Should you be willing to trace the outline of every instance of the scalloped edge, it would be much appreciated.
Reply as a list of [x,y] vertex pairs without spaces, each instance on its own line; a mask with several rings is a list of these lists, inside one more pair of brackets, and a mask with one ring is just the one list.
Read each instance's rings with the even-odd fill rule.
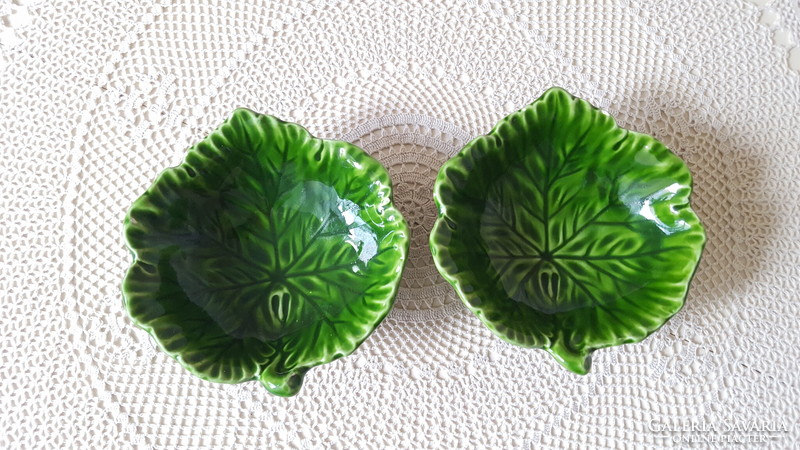
[[[132,257],[131,262],[125,272],[120,287],[122,303],[127,315],[136,327],[145,330],[161,351],[168,355],[194,376],[205,381],[223,384],[236,384],[258,380],[262,386],[272,394],[281,397],[290,397],[298,394],[303,384],[306,373],[312,368],[330,363],[340,358],[351,355],[369,338],[385,319],[394,306],[404,271],[407,264],[411,237],[410,229],[402,214],[394,205],[394,189],[390,175],[382,163],[355,144],[340,140],[319,138],[310,133],[304,126],[267,114],[258,113],[248,108],[239,107],[235,109],[218,125],[205,136],[187,148],[184,153],[184,159],[177,165],[168,167],[159,172],[143,193],[133,201],[127,210],[123,221],[122,238]],[[394,244],[400,263],[397,269],[400,274],[388,286],[390,290],[386,297],[386,307],[363,337],[354,344],[354,348],[349,352],[344,353],[338,352],[328,360],[322,360],[308,366],[298,367],[285,374],[279,375],[273,374],[268,371],[269,364],[263,366],[259,365],[259,372],[252,378],[245,380],[231,380],[213,377],[200,373],[184,362],[181,353],[171,352],[166,349],[154,334],[153,327],[139,322],[130,313],[125,284],[129,271],[139,261],[136,250],[127,237],[127,230],[131,219],[130,215],[139,202],[147,196],[151,188],[168,172],[183,167],[186,163],[186,156],[200,143],[209,139],[216,134],[221,134],[221,129],[239,114],[245,114],[252,117],[266,117],[275,120],[279,126],[288,126],[295,127],[307,135],[309,140],[328,143],[337,146],[341,143],[350,156],[360,161],[369,160],[374,162],[372,169],[376,178],[385,177],[385,200],[381,205],[383,218],[395,216],[395,220],[386,220],[395,226],[395,231],[400,240]]]
[[538,348],[550,353],[557,362],[569,371],[579,375],[587,375],[591,369],[593,352],[600,349],[641,342],[661,328],[684,307],[692,283],[702,260],[702,255],[708,240],[707,234],[700,218],[691,206],[691,198],[694,191],[694,179],[685,161],[664,145],[665,149],[683,163],[689,176],[688,184],[690,191],[687,200],[687,207],[697,219],[696,225],[702,237],[702,241],[696,250],[697,261],[686,283],[686,291],[682,298],[680,307],[672,314],[663,318],[658,326],[649,330],[641,337],[627,338],[616,342],[576,351],[565,345],[562,339],[553,339],[558,335],[548,336],[548,345],[524,345],[510,339],[496,327],[495,323],[486,318],[480,306],[480,300],[474,302],[470,294],[456,277],[447,272],[439,258],[440,250],[447,248],[447,244],[438,241],[439,228],[447,226],[447,221],[453,221],[447,214],[447,205],[442,204],[440,189],[447,181],[445,174],[447,168],[461,165],[461,159],[481,140],[497,135],[499,128],[517,115],[531,108],[551,95],[567,95],[571,100],[583,102],[591,108],[610,118],[614,128],[623,130],[630,134],[645,137],[663,144],[655,137],[620,127],[613,116],[584,99],[573,95],[563,88],[555,86],[547,89],[534,101],[522,108],[508,114],[497,122],[488,133],[478,136],[466,143],[458,153],[443,164],[437,174],[433,190],[433,197],[438,211],[437,218],[429,236],[429,245],[436,268],[442,276],[454,289],[467,308],[496,336],[508,343],[526,348]]

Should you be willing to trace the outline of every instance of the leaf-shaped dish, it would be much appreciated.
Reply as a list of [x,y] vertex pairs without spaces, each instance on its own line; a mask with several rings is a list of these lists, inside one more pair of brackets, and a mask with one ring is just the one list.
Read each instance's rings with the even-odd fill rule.
[[232,384],[257,378],[273,394],[287,396],[297,394],[307,369],[352,353],[383,319],[393,304],[409,246],[409,231],[399,211],[393,207],[390,179],[385,169],[361,149],[344,142],[315,139],[303,127],[239,108],[223,125],[189,150],[182,165],[165,170],[132,206],[125,221],[125,239],[135,258],[122,283],[125,305],[134,322],[152,334],[163,350],[201,379]]
[[705,231],[689,204],[693,181],[685,163],[654,138],[619,128],[612,117],[558,88],[551,88],[529,106],[502,119],[489,134],[474,139],[440,169],[433,192],[440,213],[429,240],[437,269],[454,287],[465,304],[500,338],[521,346],[547,349],[567,369],[585,375],[589,370],[594,349],[641,341],[681,309],[705,242]]

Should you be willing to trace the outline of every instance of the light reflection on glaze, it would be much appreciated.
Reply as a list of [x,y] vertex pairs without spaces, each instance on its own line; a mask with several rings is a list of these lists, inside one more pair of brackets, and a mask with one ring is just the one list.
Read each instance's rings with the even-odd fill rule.
[[655,225],[666,235],[670,235],[679,232],[687,230],[690,226],[683,220],[676,217],[676,212],[673,205],[670,205],[667,211],[674,222],[668,224],[658,215],[654,205],[662,204],[677,194],[682,187],[679,183],[673,183],[643,198],[630,198],[635,196],[621,199],[631,207],[631,214],[640,216],[650,221]]
[[[277,202],[281,208],[294,212],[305,214],[313,214],[322,226],[328,223],[329,228],[338,221],[346,226],[347,234],[341,233],[345,237],[344,242],[352,247],[356,252],[358,261],[365,264],[376,255],[378,247],[377,238],[375,233],[361,216],[363,208],[349,200],[340,198],[333,188],[317,181],[312,180],[297,184],[290,192],[285,195],[286,200]],[[321,234],[326,235],[331,231],[323,229]]]
[[360,216],[361,208],[353,202],[341,198],[337,207],[349,228],[348,239],[345,241],[352,246],[358,253],[358,258],[361,262],[366,263],[374,257],[378,248],[376,235],[367,224]]

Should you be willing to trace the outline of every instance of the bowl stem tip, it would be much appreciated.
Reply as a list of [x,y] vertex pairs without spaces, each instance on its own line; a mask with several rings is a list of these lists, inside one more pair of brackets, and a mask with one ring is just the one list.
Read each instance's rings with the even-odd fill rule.
[[260,375],[259,380],[264,387],[272,394],[283,397],[290,397],[299,393],[303,383],[304,376],[308,369],[303,369],[282,373],[274,373],[269,370],[264,370]]
[[562,366],[574,373],[581,375],[585,375],[590,371],[592,360],[590,352],[584,351],[578,351],[571,348],[560,341],[556,341],[553,346],[546,349]]

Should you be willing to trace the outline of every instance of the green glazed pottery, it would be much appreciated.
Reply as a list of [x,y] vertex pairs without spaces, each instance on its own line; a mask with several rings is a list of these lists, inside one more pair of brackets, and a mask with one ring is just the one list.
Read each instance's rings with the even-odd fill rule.
[[124,304],[134,322],[151,334],[162,349],[195,375],[214,382],[235,383],[258,379],[269,392],[283,397],[297,394],[308,369],[352,353],[388,313],[396,295],[409,244],[409,232],[402,216],[392,205],[392,189],[386,169],[360,149],[348,143],[315,139],[301,126],[238,108],[226,122],[187,152],[184,163],[161,173],[150,188],[132,205],[124,223],[125,239],[135,258],[123,281]]
[[681,309],[705,243],[705,230],[690,206],[692,178],[684,162],[654,138],[618,127],[612,117],[559,88],[551,88],[529,106],[502,119],[489,134],[469,142],[460,153],[442,166],[435,183],[434,198],[440,212],[429,241],[437,268],[467,306],[494,334],[515,345],[546,349],[567,369],[583,375],[590,370],[592,350],[641,341]]

